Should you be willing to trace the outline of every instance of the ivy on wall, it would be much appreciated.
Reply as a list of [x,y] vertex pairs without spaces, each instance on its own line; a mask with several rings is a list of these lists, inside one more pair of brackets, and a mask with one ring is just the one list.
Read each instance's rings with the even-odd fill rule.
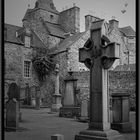
[[33,66],[38,75],[38,77],[40,81],[44,81],[46,77],[46,75],[48,75],[52,70],[53,72],[54,68],[55,65],[53,61],[49,55],[48,56],[48,52],[47,49],[43,48],[36,48],[35,50],[34,48],[32,61],[33,65]]

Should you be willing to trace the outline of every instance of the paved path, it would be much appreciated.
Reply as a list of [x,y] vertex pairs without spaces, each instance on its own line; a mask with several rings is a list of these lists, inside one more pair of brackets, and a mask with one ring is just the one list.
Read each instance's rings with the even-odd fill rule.
[[[46,108],[38,110],[30,109],[21,109],[22,115],[22,122],[20,122],[20,127],[25,128],[21,131],[17,132],[5,132],[5,140],[51,140],[51,135],[56,134],[63,134],[64,136],[64,140],[74,140],[74,136],[80,131],[85,129],[88,128],[88,124],[86,123],[81,123],[76,121],[75,119],[63,118],[58,117],[58,114],[51,114],[49,113],[49,109],[44,109]],[[126,139],[127,140],[135,140],[135,133],[133,133],[125,134],[127,133],[123,134]],[[135,119],[135,114],[133,113],[131,113],[131,121],[134,121]],[[134,129],[135,125],[133,122],[133,127]]]

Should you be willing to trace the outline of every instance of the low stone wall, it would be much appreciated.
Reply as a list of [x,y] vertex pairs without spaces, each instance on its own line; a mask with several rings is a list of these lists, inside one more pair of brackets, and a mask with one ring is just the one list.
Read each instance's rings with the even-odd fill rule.
[[[126,92],[130,94],[130,106],[131,110],[135,110],[136,92],[136,82],[135,78],[136,76],[136,72],[134,71],[109,71],[109,93],[112,94],[110,93],[122,92],[122,91]],[[78,79],[77,84],[77,86],[80,90],[80,96],[88,96],[89,94],[89,80],[90,76],[89,75],[89,71],[85,71],[81,72],[74,72],[74,76]]]

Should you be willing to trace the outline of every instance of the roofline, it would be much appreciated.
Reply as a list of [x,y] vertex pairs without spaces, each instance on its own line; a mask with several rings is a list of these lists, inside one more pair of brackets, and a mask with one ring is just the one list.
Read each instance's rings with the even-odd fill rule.
[[8,25],[17,27],[22,28],[24,27],[20,26],[19,26],[8,23],[4,23],[4,25]]
[[71,9],[76,8],[81,9],[79,7],[75,6],[74,6],[70,8],[62,11],[60,13],[67,11]]

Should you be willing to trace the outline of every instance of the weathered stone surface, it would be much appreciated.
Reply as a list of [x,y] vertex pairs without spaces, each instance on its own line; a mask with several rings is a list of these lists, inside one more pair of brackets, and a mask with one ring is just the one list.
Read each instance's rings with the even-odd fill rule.
[[7,101],[6,106],[6,127],[7,129],[11,129],[16,130],[19,126],[19,102],[16,101],[16,99],[11,99]]

